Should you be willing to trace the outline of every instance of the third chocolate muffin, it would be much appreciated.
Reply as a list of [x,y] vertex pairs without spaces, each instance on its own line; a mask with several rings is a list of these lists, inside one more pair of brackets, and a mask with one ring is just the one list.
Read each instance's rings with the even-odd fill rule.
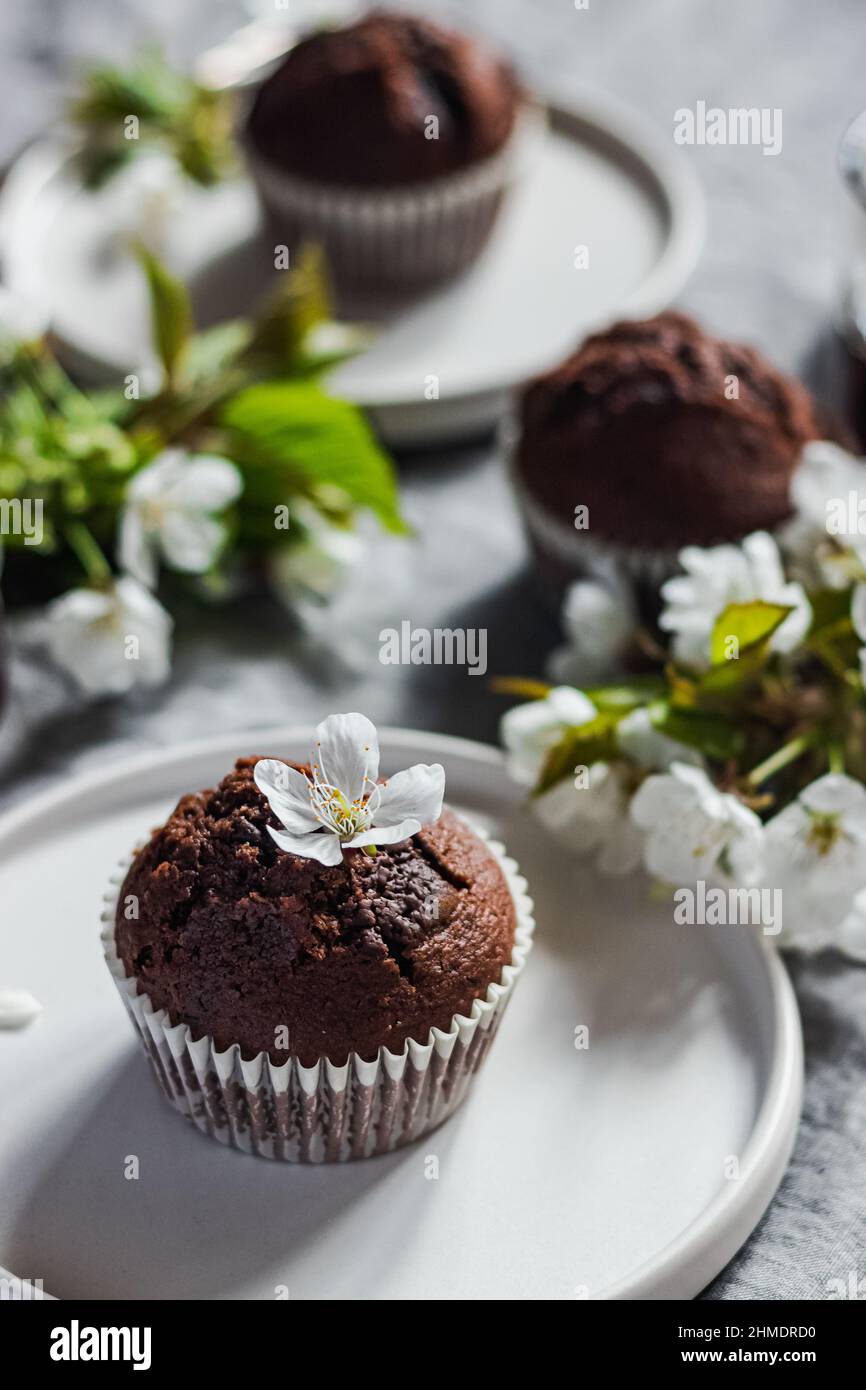
[[311,239],[323,245],[338,282],[379,286],[431,282],[456,273],[475,259],[487,238],[516,169],[520,132],[527,130],[528,114],[511,66],[474,39],[415,16],[376,12],[347,27],[316,33],[297,44],[261,86],[248,116],[245,144],[249,165],[274,231],[291,246]]

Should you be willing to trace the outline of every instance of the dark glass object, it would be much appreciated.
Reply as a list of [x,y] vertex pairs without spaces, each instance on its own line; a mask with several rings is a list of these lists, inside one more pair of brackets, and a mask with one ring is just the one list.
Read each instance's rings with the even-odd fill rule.
[[842,138],[839,153],[839,167],[844,182],[851,196],[849,208],[850,231],[842,291],[840,330],[849,354],[849,416],[862,448],[866,451],[866,111],[862,111],[851,123]]

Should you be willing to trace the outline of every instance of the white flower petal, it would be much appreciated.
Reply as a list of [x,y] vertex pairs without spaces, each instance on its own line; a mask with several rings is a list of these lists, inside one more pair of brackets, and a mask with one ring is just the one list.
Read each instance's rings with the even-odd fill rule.
[[631,815],[634,822],[646,830],[645,863],[650,872],[667,882],[687,884],[710,876],[722,860],[735,850],[740,840],[748,841],[760,835],[760,822],[757,816],[731,795],[719,792],[701,769],[674,762],[669,773],[650,776],[639,788],[631,803]]
[[149,502],[163,497],[173,484],[187,457],[187,452],[183,448],[174,447],[163,450],[134,475],[127,490],[127,499],[131,502]]
[[567,686],[553,688],[543,699],[519,705],[506,712],[500,723],[500,737],[507,751],[508,772],[517,783],[530,786],[536,782],[547,753],[559,740],[567,728],[580,726],[596,718],[596,708],[583,692]]
[[559,686],[551,689],[543,702],[547,704],[550,714],[561,726],[579,726],[595,718],[597,711],[591,700],[580,690],[565,686]]
[[36,1019],[41,1012],[42,1006],[32,993],[23,989],[0,989],[0,1029],[15,1030],[25,1028]]
[[206,515],[179,511],[167,511],[159,528],[159,538],[164,558],[169,566],[178,572],[199,574],[204,573],[213,566],[223,545],[225,537],[225,528],[222,523]]
[[188,511],[197,511],[209,513],[225,510],[242,492],[243,480],[237,467],[225,457],[207,455],[188,455],[183,465],[176,469],[165,492],[168,505]]
[[765,825],[759,877],[761,885],[782,891],[783,929],[779,944],[813,952],[829,946],[845,949],[843,938],[857,939],[857,923],[851,917],[866,885],[866,791],[860,783],[840,774],[828,774],[814,781]]
[[172,620],[147,589],[131,576],[124,576],[108,590],[74,590],[49,605],[46,611],[46,639],[52,659],[73,678],[85,692],[92,695],[124,693],[137,686],[153,686],[164,682],[170,671],[169,652]]
[[243,481],[238,469],[229,460],[215,456],[189,454],[181,448],[173,447],[164,450],[134,476],[127,491],[127,505],[121,521],[119,551],[122,565],[151,586],[156,578],[152,552],[158,545],[170,566],[182,572],[202,573],[211,567],[224,540],[224,527],[213,515],[224,510],[241,492]]
[[439,764],[429,765],[417,764],[390,777],[382,787],[375,815],[375,826],[380,827],[394,824],[405,819],[409,814],[423,825],[434,823],[441,815],[445,783],[444,768]]
[[321,829],[306,835],[296,835],[268,826],[269,833],[278,846],[285,852],[316,861],[325,866],[330,867],[342,864],[343,854],[343,846],[338,837]]
[[656,774],[645,779],[632,799],[630,810],[632,820],[639,826],[645,829],[650,829],[661,820],[677,813],[682,801],[682,789],[673,777],[665,774]]
[[285,829],[292,834],[304,834],[319,830],[320,823],[313,810],[310,800],[310,784],[303,774],[282,761],[274,759],[260,759],[254,767],[254,781]]
[[824,815],[840,814],[847,816],[853,811],[861,811],[866,809],[866,788],[859,782],[842,774],[830,773],[819,778],[807,786],[800,794],[799,800],[808,810]]
[[422,829],[422,822],[416,817],[411,817],[395,824],[379,826],[375,825],[370,829],[359,833],[346,842],[347,848],[360,848],[366,845],[380,845],[398,843],[410,838]]
[[563,846],[579,854],[587,853],[596,849],[602,841],[608,827],[591,787],[577,789],[570,780],[561,782],[531,802],[533,813]]
[[314,531],[307,525],[308,536],[291,541],[277,551],[269,561],[269,577],[277,596],[293,613],[310,601],[320,604],[328,602],[340,591],[367,551],[366,542],[352,531],[329,524],[323,520]]
[[742,550],[749,563],[750,577],[759,593],[767,593],[779,590],[786,583],[780,554],[775,541],[767,532],[759,531],[746,536],[742,543]]
[[664,734],[655,728],[647,709],[640,708],[631,712],[619,721],[616,730],[617,743],[624,754],[641,768],[656,771],[664,771],[675,761],[690,763],[696,766],[702,766],[702,758],[698,751]]
[[155,588],[158,577],[158,569],[139,508],[127,506],[121,515],[118,539],[117,556],[120,567],[149,588]]
[[377,730],[368,718],[357,713],[331,715],[316,727],[311,763],[318,766],[320,779],[340,789],[350,804],[365,795],[370,783],[375,783],[378,776],[379,751]]
[[567,644],[551,656],[550,665],[552,671],[569,672],[573,684],[594,680],[616,668],[621,661],[635,625],[635,618],[630,597],[627,593],[616,593],[606,585],[590,580],[580,580],[570,586],[563,602],[561,621]]
[[797,512],[820,532],[826,534],[828,514],[826,504],[832,499],[846,499],[850,491],[855,491],[866,501],[866,472],[862,461],[830,441],[822,440],[809,443],[804,448],[797,468],[791,480],[790,495]]
[[605,874],[622,874],[631,871],[639,861],[644,836],[629,822],[627,798],[622,780],[622,765],[597,762],[589,767],[585,785],[576,786],[571,780],[562,782],[532,802],[534,813],[564,848],[579,853],[599,851],[598,866]]
[[740,546],[728,544],[706,549],[687,547],[680,552],[679,561],[685,572],[667,581],[660,590],[664,606],[659,618],[659,627],[674,634],[672,646],[676,659],[697,666],[708,665],[710,638],[717,618],[729,604],[760,600],[788,605],[793,610],[772,636],[771,645],[775,651],[791,651],[802,639],[812,619],[811,608],[804,589],[798,582],[786,582],[782,560],[775,540],[768,533],[756,532],[744,539]]

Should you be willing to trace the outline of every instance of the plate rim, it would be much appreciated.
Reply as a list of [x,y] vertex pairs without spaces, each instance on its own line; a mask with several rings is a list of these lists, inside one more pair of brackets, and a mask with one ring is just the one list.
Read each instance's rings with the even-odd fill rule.
[[[580,140],[579,129],[587,130],[591,144],[619,166],[632,165],[630,175],[651,186],[654,201],[663,208],[668,222],[666,240],[655,263],[631,293],[601,320],[585,323],[576,330],[575,340],[616,317],[646,317],[669,305],[694,270],[705,243],[707,217],[705,196],[699,178],[682,152],[666,142],[660,125],[644,117],[624,100],[586,84],[569,94],[537,92],[534,99],[545,112],[551,129],[563,139]],[[41,135],[26,146],[12,164],[0,192],[0,260],[10,288],[33,294],[39,279],[37,272],[26,273],[27,256],[23,244],[30,239],[15,236],[21,213],[63,171],[73,153],[69,143],[56,136]],[[493,411],[496,399],[513,391],[523,381],[553,365],[553,355],[519,375],[477,372],[457,389],[446,390],[435,403],[486,414]],[[384,400],[374,389],[349,392],[347,398],[362,409],[375,413],[398,412],[428,413],[431,403],[413,392],[390,392]],[[87,344],[64,339],[64,348],[76,361],[102,371],[111,364],[90,352]]]
[[[766,973],[774,1010],[773,1031],[768,1072],[757,1114],[740,1161],[745,1169],[741,1177],[721,1187],[700,1213],[665,1246],[625,1276],[591,1295],[591,1301],[693,1299],[722,1271],[751,1234],[775,1194],[787,1168],[799,1128],[803,1086],[803,1044],[799,1013],[793,987],[776,947],[764,937],[742,938],[752,940]],[[64,804],[135,776],[138,771],[167,771],[186,760],[231,754],[231,749],[259,741],[291,743],[309,739],[313,721],[246,728],[160,746],[112,759],[107,765],[63,775],[58,786],[23,798],[0,815],[0,850],[6,839],[24,831],[47,811],[57,812]],[[378,730],[383,750],[425,747],[431,753],[473,761],[504,770],[505,756],[496,746],[464,737],[384,724]],[[0,1265],[0,1278],[10,1274]]]

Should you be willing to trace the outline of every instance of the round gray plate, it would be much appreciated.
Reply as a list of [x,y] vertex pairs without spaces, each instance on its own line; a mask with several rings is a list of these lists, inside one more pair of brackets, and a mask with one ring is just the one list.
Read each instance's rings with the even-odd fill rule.
[[[511,388],[562,358],[588,330],[623,314],[643,317],[668,305],[692,271],[704,241],[703,196],[675,145],[609,99],[587,94],[577,105],[549,107],[550,132],[541,139],[482,256],[460,280],[409,302],[358,301],[342,306],[348,315],[378,322],[379,334],[370,349],[333,373],[332,389],[370,410],[379,429],[392,444],[437,443],[495,425]],[[114,381],[145,364],[149,353],[149,321],[141,274],[128,253],[130,195],[122,174],[98,194],[84,194],[59,146],[42,141],[25,153],[10,173],[0,199],[0,254],[5,282],[44,304],[60,342],[80,371]],[[262,244],[256,200],[250,184],[240,179],[208,191],[189,187],[172,221],[164,255],[193,286],[200,319],[211,323],[246,311],[267,286],[273,272],[273,246]],[[577,246],[588,248],[588,267],[575,268]]]
[[[213,784],[242,752],[305,756],[309,730],[270,729],[152,753],[64,783],[53,794],[15,809],[0,822],[3,987],[29,988],[45,1006],[40,1020],[21,1033],[0,1033],[0,1263],[62,1298],[273,1298],[281,1285],[296,1299],[535,1299],[692,1297],[719,1272],[755,1226],[787,1166],[800,1111],[802,1048],[797,1010],[786,973],[772,949],[744,928],[677,927],[667,906],[649,903],[644,881],[603,881],[555,848],[529,819],[495,749],[409,730],[382,733],[383,771],[437,758],[446,766],[448,798],[502,838],[528,878],[536,903],[536,943],[489,1059],[464,1107],[438,1131],[395,1155],[327,1168],[279,1166],[223,1148],[195,1131],[166,1104],[153,1082],[103,963],[99,941],[101,894],[112,867],[188,790]],[[575,1028],[589,1028],[589,1049],[575,1049]],[[124,1177],[129,1155],[139,1159],[138,1180]]]

